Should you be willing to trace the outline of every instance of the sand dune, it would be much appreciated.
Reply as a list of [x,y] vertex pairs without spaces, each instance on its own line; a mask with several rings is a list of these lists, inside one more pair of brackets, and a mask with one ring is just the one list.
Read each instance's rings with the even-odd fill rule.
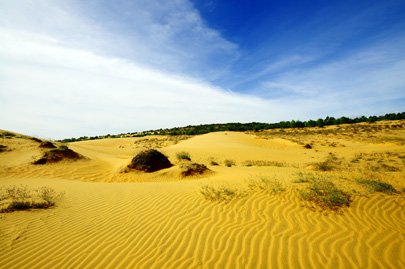
[[[405,267],[405,224],[404,167],[405,145],[401,142],[404,137],[404,129],[389,130],[381,131],[374,140],[366,140],[368,134],[364,133],[364,140],[350,138],[339,132],[333,135],[279,135],[271,132],[258,134],[232,133],[213,133],[195,137],[176,143],[162,143],[160,150],[167,155],[174,164],[179,164],[175,154],[180,151],[188,151],[194,161],[208,165],[214,174],[185,178],[180,176],[178,166],[148,174],[134,172],[119,173],[120,168],[128,164],[132,157],[151,142],[140,138],[107,139],[72,143],[70,147],[89,159],[38,166],[30,164],[33,157],[41,155],[36,142],[23,138],[4,139],[2,144],[8,144],[12,151],[0,153],[0,186],[23,184],[33,187],[48,185],[66,195],[55,207],[45,210],[20,211],[0,214],[0,268],[401,268]],[[310,208],[299,196],[300,184],[293,183],[299,172],[305,172],[309,164],[323,161],[332,152],[340,162],[332,171],[312,171],[317,175],[330,178],[338,187],[351,192],[353,201],[349,207],[337,212]],[[359,174],[372,175],[393,185],[399,192],[392,195],[370,192],[354,181]],[[245,194],[222,203],[206,200],[199,191],[204,186],[227,186]],[[286,189],[277,193],[248,189],[249,180],[260,177],[275,179]],[[244,166],[246,160],[263,161],[264,165]],[[236,165],[228,168],[222,164],[227,159],[235,160]],[[314,147],[310,150],[303,148],[303,143],[311,143]],[[389,135],[395,138],[384,144],[380,142]],[[382,163],[398,170],[386,171]],[[211,158],[219,162],[219,166],[210,165]],[[332,141],[339,141],[339,146],[329,146]],[[354,158],[360,153],[365,155],[358,160]],[[278,167],[275,162],[284,164]]]

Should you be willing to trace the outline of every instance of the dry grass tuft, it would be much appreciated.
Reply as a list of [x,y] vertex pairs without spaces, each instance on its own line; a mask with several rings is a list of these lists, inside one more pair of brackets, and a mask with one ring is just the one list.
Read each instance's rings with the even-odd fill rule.
[[42,209],[51,207],[55,205],[56,201],[62,198],[64,194],[62,193],[58,193],[50,187],[41,187],[37,189],[32,190],[26,186],[20,185],[22,186],[11,186],[0,189],[0,212],[3,213],[17,211],[21,210],[38,209]]
[[214,187],[206,185],[200,189],[200,193],[204,196],[205,199],[212,201],[219,202],[219,203],[223,202],[227,203],[238,196],[239,196],[239,193],[237,189],[225,186],[215,187]]

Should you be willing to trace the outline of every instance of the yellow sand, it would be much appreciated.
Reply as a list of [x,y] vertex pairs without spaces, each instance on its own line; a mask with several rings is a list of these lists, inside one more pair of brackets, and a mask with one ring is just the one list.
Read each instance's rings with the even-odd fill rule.
[[[0,153],[0,187],[23,184],[31,187],[48,186],[65,193],[64,198],[52,209],[0,213],[0,268],[405,268],[405,164],[405,121],[396,121],[334,127],[281,131],[277,130],[255,133],[222,132],[203,135],[180,141],[163,137],[107,139],[72,143],[68,146],[89,159],[80,161],[36,166],[29,164],[42,154],[37,143],[24,137],[0,138],[0,144],[8,146],[12,151]],[[352,204],[338,212],[321,210],[300,198],[299,189],[304,186],[295,182],[299,172],[312,173],[331,180],[340,188],[352,194]],[[136,172],[120,173],[138,151],[150,147],[159,148],[176,166],[149,174]],[[214,173],[188,178],[181,177],[176,152],[187,151],[195,162],[206,164]],[[205,186],[226,186],[245,194],[226,203],[206,200],[199,190]],[[370,192],[354,180],[360,177],[382,180],[393,185],[400,192],[392,195]],[[278,194],[248,188],[249,181],[264,177],[277,181],[286,189]],[[340,160],[331,171],[316,171],[316,163],[325,160],[331,153]],[[223,166],[226,159],[233,160],[237,165],[230,167]],[[313,145],[312,150],[302,147],[307,143]],[[210,165],[211,161],[219,162],[219,166]],[[244,166],[249,160],[254,166]]]

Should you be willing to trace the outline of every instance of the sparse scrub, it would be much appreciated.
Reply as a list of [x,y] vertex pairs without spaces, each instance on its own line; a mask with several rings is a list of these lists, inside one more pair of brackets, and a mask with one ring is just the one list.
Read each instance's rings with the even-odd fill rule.
[[151,150],[146,150],[141,152],[134,157],[131,162],[128,166],[128,168],[146,172],[154,172],[163,169],[167,168],[172,167],[172,165],[166,156],[164,155],[160,152],[154,149],[149,149]]
[[235,161],[230,159],[228,159],[224,161],[224,165],[228,167],[231,167],[235,165]]
[[331,154],[323,161],[321,162],[314,163],[315,170],[322,171],[329,171],[333,170],[336,166],[338,163],[339,165],[338,159],[335,155]]
[[258,190],[265,191],[271,193],[279,193],[285,191],[285,187],[277,180],[271,180],[266,177],[261,177],[257,179],[252,179],[248,181],[248,185],[249,189],[254,190]]
[[200,192],[204,197],[206,199],[212,201],[220,202],[224,202],[226,203],[238,196],[238,192],[237,190],[226,186],[214,187],[206,185],[201,188]]
[[185,151],[181,152],[178,152],[176,155],[177,159],[181,161],[182,160],[192,161],[191,160],[191,158],[189,153],[188,152],[184,152]]
[[295,183],[309,183],[314,181],[315,179],[315,177],[311,174],[305,174],[301,172],[297,173],[297,178],[292,182]]
[[397,193],[397,190],[390,184],[385,182],[373,180],[359,179],[356,181],[361,184],[366,186],[369,190],[369,191],[376,192],[384,192],[382,193],[392,194]]
[[309,201],[314,203],[323,209],[337,210],[342,207],[350,205],[351,199],[350,195],[337,188],[332,182],[326,180],[322,180],[318,179],[319,180],[312,181],[308,189],[301,190],[300,193],[302,199]]
[[257,166],[259,167],[266,166],[285,167],[287,166],[287,164],[282,162],[273,161],[259,160],[258,160],[247,160],[243,162],[243,165],[246,166],[250,167],[253,166]]
[[22,210],[34,209],[47,208],[54,206],[57,200],[61,199],[64,193],[58,193],[50,187],[42,187],[34,190],[30,189],[26,186],[11,186],[4,188],[0,189],[0,212],[2,213],[15,211]]

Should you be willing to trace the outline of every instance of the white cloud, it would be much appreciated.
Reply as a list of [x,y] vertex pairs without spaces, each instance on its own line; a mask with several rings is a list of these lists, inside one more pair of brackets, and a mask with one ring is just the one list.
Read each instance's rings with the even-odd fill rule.
[[132,62],[122,59],[100,56],[86,50],[67,48],[50,37],[16,31],[0,29],[0,98],[2,128],[20,131],[31,134],[57,138],[72,136],[122,132],[213,122],[268,120],[275,114],[276,107],[271,107],[264,100],[250,96],[244,96],[223,90],[212,85],[192,79],[169,74],[139,66]]

